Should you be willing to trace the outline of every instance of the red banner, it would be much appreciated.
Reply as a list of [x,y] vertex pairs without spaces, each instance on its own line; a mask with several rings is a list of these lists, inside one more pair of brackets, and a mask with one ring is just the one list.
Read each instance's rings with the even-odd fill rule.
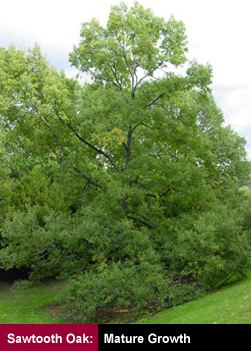
[[48,351],[52,350],[56,351],[73,350],[98,351],[98,325],[94,324],[80,325],[76,324],[72,325],[62,324],[28,324],[30,325],[24,324],[20,325],[14,324],[5,324],[0,326],[0,340],[1,350],[7,351],[12,350],[16,350],[20,351],[25,350],[44,350]]

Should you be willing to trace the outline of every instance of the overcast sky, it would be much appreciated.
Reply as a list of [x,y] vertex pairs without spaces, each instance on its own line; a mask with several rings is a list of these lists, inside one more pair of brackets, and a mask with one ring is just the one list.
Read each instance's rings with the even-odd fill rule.
[[[237,1],[229,0],[140,0],[141,5],[152,9],[155,15],[163,17],[167,20],[173,14],[176,19],[184,21],[187,31],[189,52],[188,59],[196,59],[201,63],[210,63],[213,67],[214,76],[212,88],[217,103],[224,113],[226,124],[230,124],[240,135],[245,137],[247,141],[247,152],[251,160],[251,39],[250,0],[241,0]],[[95,16],[104,26],[107,20],[111,6],[119,4],[121,0],[45,0],[41,1],[31,0],[7,0],[1,3],[0,20],[0,46],[8,47],[12,43],[18,47],[24,47],[33,46],[36,41],[41,47],[42,53],[47,56],[48,61],[58,69],[65,69],[67,76],[72,76],[73,70],[68,62],[68,54],[79,41],[79,35],[82,22],[90,21]],[[126,4],[133,5],[134,0],[124,0]]]

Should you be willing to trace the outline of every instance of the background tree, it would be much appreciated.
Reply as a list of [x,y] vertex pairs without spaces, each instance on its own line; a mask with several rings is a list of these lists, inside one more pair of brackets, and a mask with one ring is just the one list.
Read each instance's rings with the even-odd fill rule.
[[4,129],[3,131],[1,124],[0,127],[0,161],[1,159],[0,168],[0,185],[1,183],[0,192],[0,205],[1,209],[0,218],[0,223],[4,220],[7,213],[10,205],[10,201],[12,192],[11,187],[12,189],[12,184],[11,180],[9,176],[10,171],[9,166],[9,159],[5,146],[5,136]]

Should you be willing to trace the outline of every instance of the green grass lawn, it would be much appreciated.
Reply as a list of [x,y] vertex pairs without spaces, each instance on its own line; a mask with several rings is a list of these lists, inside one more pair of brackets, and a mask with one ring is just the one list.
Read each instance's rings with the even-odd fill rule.
[[[44,284],[40,286],[26,289],[24,290],[11,290],[7,284],[0,283],[0,324],[56,324],[65,323],[57,316],[57,304],[60,302],[61,286],[57,284]],[[55,306],[52,309],[51,306]]]
[[[229,284],[218,291],[207,295],[201,299],[168,309],[148,318],[141,319],[136,323],[149,324],[245,324],[251,324],[251,274],[248,277],[241,281]],[[0,283],[0,324],[45,324],[66,323],[59,314],[60,308],[60,302],[62,301],[61,294],[63,287],[62,283],[49,283],[23,290],[13,290],[5,284]]]
[[137,323],[148,324],[251,324],[251,274],[248,277],[241,281],[229,284],[218,291],[207,295],[201,299],[168,309],[157,314],[151,317],[139,320]]

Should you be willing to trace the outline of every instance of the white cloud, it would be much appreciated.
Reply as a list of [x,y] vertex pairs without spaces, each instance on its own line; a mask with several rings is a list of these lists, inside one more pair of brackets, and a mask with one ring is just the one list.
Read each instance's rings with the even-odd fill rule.
[[251,86],[241,86],[235,85],[231,86],[225,85],[213,86],[213,91],[218,105],[222,110],[225,117],[225,125],[230,125],[238,134],[246,139],[247,143],[246,149],[248,154],[249,159],[251,160],[251,98],[250,100],[251,92]]
[[228,117],[228,120],[235,130],[241,133],[245,133],[245,129],[246,130],[251,127],[251,87],[241,88],[234,89],[229,91],[223,103],[222,109]]
[[246,147],[246,149],[247,155],[249,160],[251,160],[251,147]]

